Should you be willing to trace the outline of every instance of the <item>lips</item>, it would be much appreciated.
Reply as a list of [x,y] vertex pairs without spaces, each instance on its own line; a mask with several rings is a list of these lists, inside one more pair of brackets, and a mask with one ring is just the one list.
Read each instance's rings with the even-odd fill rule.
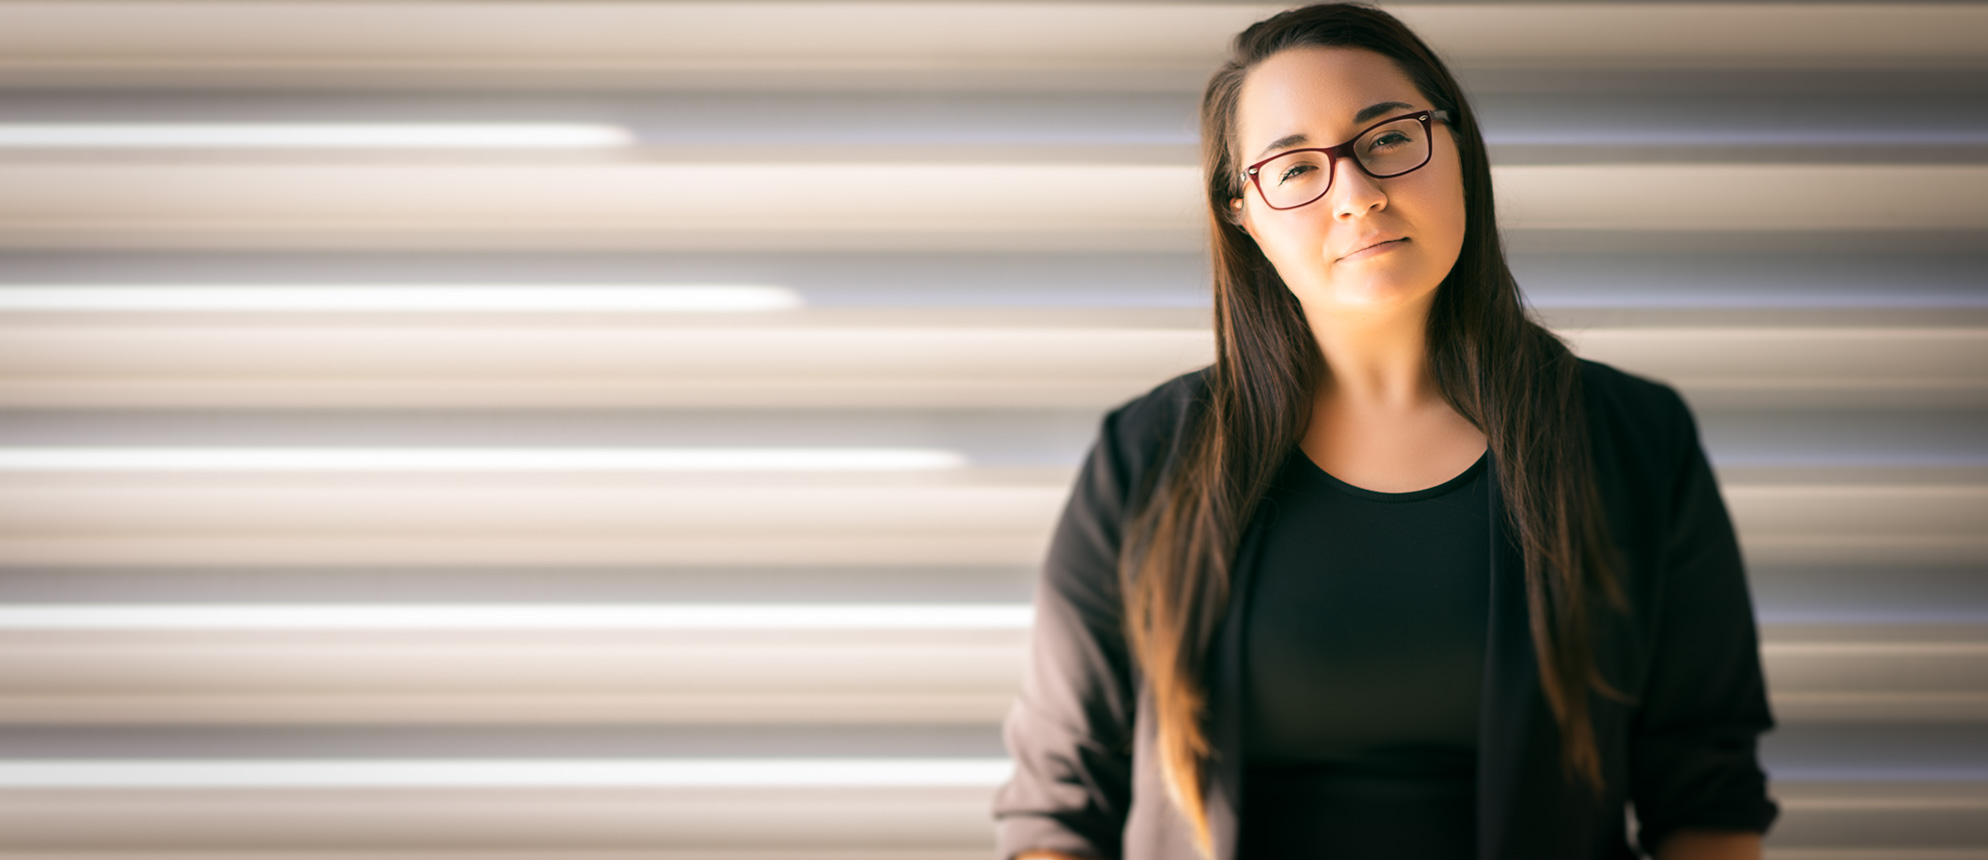
[[1339,259],[1344,259],[1376,246],[1405,241],[1407,237],[1396,237],[1375,236],[1360,240],[1357,246]]

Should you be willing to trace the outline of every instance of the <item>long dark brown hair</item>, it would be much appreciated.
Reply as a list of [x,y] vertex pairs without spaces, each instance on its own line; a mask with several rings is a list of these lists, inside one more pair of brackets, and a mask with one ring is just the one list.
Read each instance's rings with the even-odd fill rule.
[[1561,730],[1563,775],[1584,779],[1598,795],[1604,785],[1589,704],[1590,691],[1627,701],[1599,675],[1589,645],[1591,599],[1598,587],[1618,611],[1628,610],[1595,481],[1577,362],[1563,341],[1530,317],[1504,256],[1495,218],[1489,163],[1480,128],[1461,88],[1437,56],[1397,19],[1368,5],[1324,4],[1287,11],[1253,25],[1235,37],[1230,56],[1209,80],[1201,105],[1202,154],[1212,239],[1215,357],[1201,414],[1181,441],[1181,457],[1133,521],[1118,571],[1125,600],[1125,634],[1154,697],[1159,760],[1169,796],[1190,823],[1203,856],[1212,855],[1202,788],[1211,749],[1202,720],[1207,699],[1203,665],[1228,606],[1234,552],[1276,470],[1306,430],[1325,362],[1298,302],[1253,240],[1232,217],[1227,202],[1245,193],[1235,129],[1239,93],[1250,69],[1280,51],[1300,46],[1353,47],[1391,59],[1435,108],[1446,110],[1461,163],[1467,225],[1459,257],[1436,291],[1426,324],[1428,360],[1443,398],[1488,437],[1509,528],[1524,559],[1524,577],[1541,685]]

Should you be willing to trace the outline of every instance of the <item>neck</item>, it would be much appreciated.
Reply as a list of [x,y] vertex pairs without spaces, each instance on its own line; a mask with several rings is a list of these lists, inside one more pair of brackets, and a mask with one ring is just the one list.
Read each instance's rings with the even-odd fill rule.
[[1419,408],[1440,397],[1427,357],[1426,324],[1431,295],[1415,306],[1371,313],[1347,311],[1307,312],[1307,318],[1327,366],[1316,397],[1344,407],[1390,411]]

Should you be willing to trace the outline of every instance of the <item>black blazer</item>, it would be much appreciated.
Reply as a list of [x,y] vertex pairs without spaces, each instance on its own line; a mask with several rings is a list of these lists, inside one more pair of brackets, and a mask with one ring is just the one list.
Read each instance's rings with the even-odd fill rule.
[[[1599,795],[1560,775],[1558,728],[1539,686],[1519,551],[1504,531],[1497,482],[1491,480],[1491,600],[1478,747],[1478,860],[1636,857],[1628,839],[1628,804],[1634,803],[1637,843],[1650,852],[1668,834],[1684,825],[1766,832],[1779,812],[1756,756],[1757,735],[1774,727],[1760,663],[1754,616],[1737,540],[1688,408],[1672,387],[1582,359],[1583,385],[1601,492],[1615,541],[1621,549],[1630,616],[1607,609],[1594,613],[1593,651],[1604,678],[1640,702],[1629,706],[1598,695],[1589,697],[1607,790]],[[1188,825],[1168,801],[1159,777],[1150,694],[1129,654],[1122,630],[1116,563],[1124,519],[1177,457],[1183,427],[1204,401],[1208,368],[1175,378],[1107,413],[1055,530],[1034,600],[1035,618],[1023,687],[1002,729],[1015,770],[992,802],[1001,859],[1031,848],[1126,860],[1196,859]],[[1241,623],[1244,599],[1231,602],[1206,666],[1211,701],[1206,724],[1216,754],[1203,788],[1218,860],[1234,860],[1241,805]],[[1243,596],[1261,531],[1253,525],[1240,541],[1233,594]]]

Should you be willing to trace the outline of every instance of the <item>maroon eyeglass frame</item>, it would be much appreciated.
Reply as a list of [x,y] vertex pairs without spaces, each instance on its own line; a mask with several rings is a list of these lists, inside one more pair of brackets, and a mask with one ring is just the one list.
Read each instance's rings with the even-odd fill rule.
[[[1350,157],[1357,168],[1370,177],[1379,179],[1400,176],[1425,166],[1433,157],[1434,147],[1431,127],[1431,121],[1449,122],[1449,112],[1441,109],[1430,109],[1380,120],[1363,129],[1352,138],[1340,144],[1329,147],[1291,149],[1278,152],[1248,166],[1245,170],[1263,202],[1273,210],[1283,211],[1302,207],[1324,197],[1336,176],[1337,163],[1341,157]],[[1353,151],[1353,144],[1369,132],[1380,126],[1411,118],[1420,120],[1425,136],[1430,137],[1431,143],[1423,161],[1411,168],[1385,175],[1375,174],[1368,170]],[[1270,204],[1261,186],[1260,168],[1269,162],[1297,152],[1320,152],[1326,154],[1328,175],[1327,183],[1318,196],[1293,206],[1279,207]]]

